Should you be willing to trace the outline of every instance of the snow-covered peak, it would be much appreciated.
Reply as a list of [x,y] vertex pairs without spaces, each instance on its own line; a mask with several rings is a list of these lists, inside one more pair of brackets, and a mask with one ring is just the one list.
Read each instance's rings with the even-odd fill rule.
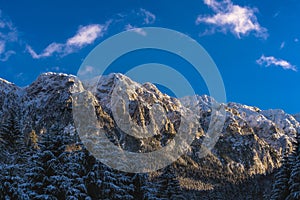
[[227,105],[229,106],[227,107],[233,108],[241,112],[246,112],[244,113],[249,115],[250,114],[260,113],[258,112],[262,111],[258,108],[253,106],[244,105],[239,103],[232,102],[229,102]]
[[[43,73],[40,75],[38,77],[34,83],[37,82],[41,82],[45,84],[45,85],[51,83],[49,84],[53,83],[57,84],[59,83],[63,84],[66,81],[74,82],[77,78],[76,76],[68,74],[63,73],[47,72],[48,73]],[[56,82],[58,83],[55,83]]]
[[[94,83],[89,83],[89,89],[93,88],[92,90],[95,95],[100,101],[101,105],[105,108],[110,108],[110,102],[111,96],[115,88],[120,86],[121,87],[125,86],[124,91],[130,96],[131,100],[137,100],[141,102],[161,102],[162,104],[167,103],[173,99],[167,95],[160,92],[154,84],[148,83],[141,84],[134,81],[130,79],[130,78],[119,73],[113,73],[108,75],[104,75],[98,78],[95,78]],[[95,81],[97,82],[95,85]]]
[[296,136],[297,132],[300,132],[300,124],[290,115],[279,109],[269,110],[262,110],[256,107],[244,105],[237,103],[228,103],[228,117],[234,121],[239,122],[240,126],[244,122],[254,130],[257,130],[256,134],[268,144],[274,147],[279,151],[282,151],[279,149],[284,149],[285,147],[290,148]]
[[12,83],[8,81],[1,78],[0,79],[0,92],[4,92],[6,94],[12,91],[17,91],[15,90],[21,89],[19,87]]
[[4,79],[0,78],[0,83],[2,83],[10,85],[14,85],[14,84]]
[[300,113],[296,113],[298,114],[294,114],[293,116],[300,124]]
[[63,74],[65,73],[61,73],[47,72],[49,73],[44,73],[39,76],[33,83],[25,88],[26,91],[30,94],[35,94],[48,93],[51,91],[55,91],[60,92],[64,91],[75,92],[79,92],[83,90],[83,87],[80,81],[78,81],[77,77],[73,75]]
[[38,77],[56,77],[60,76],[61,77],[76,77],[76,76],[69,74],[63,73],[49,72],[45,72],[47,73],[43,73]]
[[276,123],[279,128],[284,129],[290,127],[291,125],[295,126],[299,126],[299,122],[291,115],[286,113],[282,110],[280,109],[272,109],[268,110],[265,110],[261,112],[266,118]]

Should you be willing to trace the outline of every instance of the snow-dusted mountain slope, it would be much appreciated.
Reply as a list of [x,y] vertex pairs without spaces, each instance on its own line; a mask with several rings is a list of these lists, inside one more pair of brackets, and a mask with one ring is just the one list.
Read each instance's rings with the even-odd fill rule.
[[[101,77],[97,83],[83,84],[75,76],[63,74],[46,73],[39,76],[37,80],[27,87],[21,88],[0,78],[0,114],[1,120],[0,131],[2,180],[0,177],[0,198],[22,195],[28,199],[40,199],[47,198],[65,199],[73,197],[79,199],[155,199],[216,198],[223,199],[268,196],[271,185],[270,175],[281,166],[281,161],[284,154],[292,152],[296,137],[300,130],[299,115],[290,115],[281,110],[262,110],[258,108],[235,103],[220,104],[226,109],[225,122],[217,142],[212,150],[203,159],[199,154],[203,141],[208,137],[207,133],[212,113],[212,106],[216,103],[214,99],[206,95],[176,99],[162,93],[151,83],[139,84],[134,82],[122,74],[112,74]],[[196,114],[196,119],[199,126],[189,151],[170,166],[156,172],[134,175],[119,172],[100,163],[88,152],[78,136],[75,127],[72,113],[74,97],[71,93],[79,93],[92,88],[96,89],[92,93],[93,104],[99,123],[105,128],[107,137],[116,145],[128,151],[137,152],[151,152],[168,145],[176,135],[181,122],[180,116],[184,114],[181,108],[185,106],[188,99],[194,99],[188,105]],[[159,121],[164,124],[161,129],[156,129],[154,136],[149,138],[135,138],[123,132],[117,125],[112,113],[111,101],[113,89],[120,80],[136,86],[136,90],[127,91],[130,100],[129,113],[132,121],[142,127],[151,122],[150,108],[154,105],[160,105],[166,114],[166,118]],[[10,175],[9,169],[14,169],[15,173]]]

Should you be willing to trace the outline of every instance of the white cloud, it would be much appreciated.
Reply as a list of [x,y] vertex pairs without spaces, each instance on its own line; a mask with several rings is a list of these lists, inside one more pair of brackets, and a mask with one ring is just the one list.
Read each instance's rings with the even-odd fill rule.
[[238,5],[234,5],[230,0],[224,0],[220,2],[213,0],[204,0],[204,3],[216,13],[212,16],[205,16],[199,15],[196,20],[196,24],[204,23],[211,25],[211,29],[205,32],[212,32],[219,31],[226,33],[228,31],[229,31],[239,38],[242,36],[248,35],[249,33],[254,32],[257,37],[266,38],[267,36],[267,29],[261,26],[258,22],[255,12],[257,12],[257,9],[253,8],[246,7],[242,7]]
[[297,70],[296,66],[293,65],[287,61],[286,60],[278,59],[272,56],[267,56],[262,55],[257,61],[256,59],[256,63],[262,66],[263,65],[267,67],[273,66],[277,66],[282,68],[286,70],[290,70],[297,71]]
[[140,10],[140,16],[141,14],[144,18],[144,24],[153,24],[156,20],[156,16],[152,13],[149,11],[142,8]]
[[67,41],[67,45],[72,46],[76,46],[80,48],[88,44],[92,44],[98,37],[103,36],[103,32],[105,28],[105,26],[96,24],[92,25],[90,25],[81,27],[77,32],[77,34],[71,38],[70,37]]
[[104,25],[97,24],[93,24],[85,26],[81,26],[73,37],[67,39],[65,43],[58,43],[54,42],[49,45],[39,54],[35,52],[31,46],[27,45],[26,48],[29,53],[34,59],[38,59],[53,56],[54,54],[58,54],[62,56],[64,56],[74,52],[90,44],[94,43],[94,41],[98,38],[103,36],[108,27],[110,22],[109,22]]
[[0,12],[0,61],[4,62],[8,60],[11,55],[15,54],[15,51],[11,50],[8,46],[9,46],[13,43],[17,42],[18,40],[18,34],[17,30],[11,21],[3,16],[2,13],[1,9]]
[[143,36],[146,36],[147,34],[142,28],[138,28],[131,25],[132,24],[128,24],[125,26],[125,30],[129,31],[127,30],[129,30],[134,32]]

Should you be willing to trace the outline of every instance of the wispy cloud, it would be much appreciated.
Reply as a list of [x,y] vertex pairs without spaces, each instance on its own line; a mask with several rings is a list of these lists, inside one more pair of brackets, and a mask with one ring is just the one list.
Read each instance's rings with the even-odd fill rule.
[[264,66],[268,67],[273,66],[277,66],[282,68],[286,70],[290,70],[297,71],[297,70],[296,66],[293,65],[287,61],[282,59],[278,59],[272,56],[266,56],[262,55],[259,59],[256,60],[256,63],[262,66],[264,65]]
[[277,11],[273,16],[273,18],[275,18],[279,16],[280,15],[280,11]]
[[58,66],[51,66],[53,67],[48,67],[47,66],[46,71],[51,71],[54,72],[52,71],[59,72],[60,72],[64,69],[62,69]]
[[285,42],[282,42],[280,46],[280,49],[283,49],[285,46]]
[[204,3],[213,10],[215,14],[211,16],[207,16],[199,15],[196,20],[196,24],[204,23],[211,25],[211,29],[208,30],[204,33],[213,33],[216,31],[220,31],[225,33],[229,31],[239,38],[241,38],[241,36],[245,36],[253,32],[256,37],[264,38],[264,40],[268,36],[266,28],[262,27],[259,23],[255,14],[255,13],[259,11],[255,8],[246,7],[242,7],[238,5],[235,5],[229,0],[218,1],[214,0],[204,0]]
[[143,36],[146,36],[147,34],[142,28],[138,28],[131,25],[132,24],[128,24],[125,26],[125,30],[129,31],[127,30],[129,30],[134,32]]
[[[156,15],[151,12],[150,11],[143,8],[141,8],[137,10],[132,10],[130,14],[121,14],[119,15],[122,19],[123,24],[124,22],[127,23],[124,27],[124,30],[129,31],[131,31],[143,36],[145,36],[148,34],[141,28],[140,27],[142,26],[154,24],[156,21]],[[134,24],[130,23],[127,22],[134,22]]]
[[10,57],[11,56],[15,54],[16,54],[16,52],[12,50],[8,50],[8,51],[3,52],[5,53],[0,54],[0,61],[3,62],[7,61]]
[[55,53],[62,53],[63,51],[63,47],[66,45],[62,44],[56,43],[52,43],[46,47],[40,54],[38,54],[33,50],[31,46],[27,45],[26,48],[26,49],[34,59],[38,59],[40,58],[52,56]]
[[14,51],[8,47],[10,44],[15,43],[18,41],[18,33],[16,28],[13,24],[7,17],[3,16],[1,9],[0,11],[0,61],[4,62],[8,60],[11,55],[15,54],[15,51]]
[[[107,31],[109,26],[113,26],[124,27],[125,22],[132,21],[132,16],[137,21],[139,25],[149,25],[155,23],[156,19],[156,15],[145,9],[141,8],[130,13],[128,14],[121,14],[123,13],[118,14],[116,18],[113,18],[104,24],[93,24],[79,27],[76,34],[69,38],[63,43],[53,42],[44,49],[39,53],[35,51],[33,47],[29,45],[26,45],[26,51],[30,54],[32,58],[37,59],[45,58],[57,55],[62,57],[72,53],[76,52],[81,49],[88,45],[93,44],[95,40],[103,36]],[[125,30],[131,30],[139,34],[144,35],[146,34],[142,29],[137,27],[130,24],[125,25]]]
[[156,16],[152,13],[149,11],[145,9],[141,8],[139,14],[140,15],[144,18],[144,24],[146,24],[146,25],[155,23],[156,19]]
[[86,66],[79,71],[79,75],[83,76],[94,72],[95,68],[93,66],[87,65],[89,66]]
[[35,52],[31,46],[27,45],[26,48],[29,53],[34,59],[38,59],[52,56],[55,54],[59,54],[57,55],[64,56],[70,54],[84,47],[93,43],[98,38],[103,36],[103,35],[106,31],[110,23],[111,22],[107,22],[107,23],[103,25],[97,24],[93,24],[79,27],[79,28],[76,34],[72,37],[68,39],[67,39],[65,43],[58,43],[54,42],[50,44],[40,53],[39,54]]

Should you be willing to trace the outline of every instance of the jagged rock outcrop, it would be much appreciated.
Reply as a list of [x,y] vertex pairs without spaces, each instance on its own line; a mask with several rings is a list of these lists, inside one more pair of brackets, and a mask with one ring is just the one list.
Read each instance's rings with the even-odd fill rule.
[[[259,108],[233,103],[222,104],[226,112],[226,120],[218,141],[212,150],[203,158],[198,156],[205,138],[209,137],[207,133],[212,113],[212,107],[216,103],[214,99],[206,95],[180,99],[173,98],[160,92],[154,85],[147,83],[141,85],[120,74],[112,74],[102,77],[94,84],[81,83],[75,76],[63,74],[47,73],[39,76],[37,80],[27,87],[21,88],[0,78],[0,115],[1,119],[0,130],[1,156],[9,158],[0,160],[1,171],[0,198],[49,199],[145,199],[179,198],[200,199],[246,199],[268,198],[270,193],[273,172],[280,167],[283,155],[291,153],[297,136],[300,131],[299,117],[290,115],[281,110],[260,110]],[[187,106],[186,101],[193,99],[188,105],[196,115],[196,120],[199,125],[198,130],[194,135],[194,140],[188,152],[166,169],[161,170],[147,174],[128,174],[110,168],[97,161],[87,150],[81,141],[75,128],[72,110],[74,99],[73,93],[80,93],[95,87],[90,93],[98,120],[101,126],[105,128],[107,137],[116,145],[127,151],[138,152],[151,152],[168,145],[176,135],[181,122],[182,107]],[[158,123],[153,125],[153,137],[143,138],[136,138],[127,134],[119,128],[113,114],[111,103],[114,88],[119,81],[124,81],[134,88],[122,92],[128,95],[130,120],[141,128],[145,128],[151,123]],[[151,117],[151,109],[158,104],[163,111],[167,118]],[[172,189],[177,188],[172,196]],[[16,151],[19,147],[23,151]],[[171,180],[164,180],[167,176]]]

